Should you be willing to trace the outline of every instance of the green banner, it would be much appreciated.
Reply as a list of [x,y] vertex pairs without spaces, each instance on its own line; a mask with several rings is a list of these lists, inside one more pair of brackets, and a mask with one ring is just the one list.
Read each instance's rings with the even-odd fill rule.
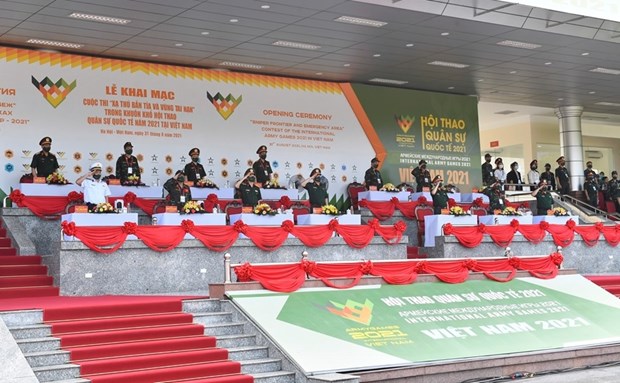
[[[293,357],[308,371],[344,370],[458,359],[510,353],[526,352],[616,341],[620,340],[620,306],[616,298],[579,275],[559,277],[551,281],[528,278],[499,283],[487,280],[471,281],[462,284],[422,283],[400,286],[392,285],[344,290],[306,289],[290,294],[232,294],[233,299],[252,316],[286,349],[291,348]],[[320,343],[324,348],[316,347],[316,353],[296,353],[294,344],[299,342]],[[338,349],[342,357],[335,361],[326,359],[324,355],[332,349]]]
[[463,191],[471,191],[472,187],[481,185],[479,128],[478,124],[477,99],[472,97],[358,84],[351,84],[387,154],[381,170],[385,180],[395,184],[414,181],[411,172],[423,158],[426,162],[432,177],[438,174],[442,175],[445,184],[455,185]]

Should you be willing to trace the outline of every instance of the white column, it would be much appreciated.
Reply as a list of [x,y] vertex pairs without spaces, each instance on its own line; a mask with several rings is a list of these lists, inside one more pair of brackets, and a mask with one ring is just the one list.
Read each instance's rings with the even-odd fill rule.
[[583,107],[579,106],[562,106],[554,109],[555,113],[559,120],[560,141],[561,149],[561,155],[565,156],[566,166],[569,171],[571,180],[571,190],[576,191],[581,189],[584,181],[583,171],[584,167],[583,156],[583,150],[581,126],[581,118],[583,111]]

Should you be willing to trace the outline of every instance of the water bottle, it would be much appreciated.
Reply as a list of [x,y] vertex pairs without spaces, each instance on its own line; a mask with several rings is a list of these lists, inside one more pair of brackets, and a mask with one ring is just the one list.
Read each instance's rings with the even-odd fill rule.
[[226,188],[230,188],[230,182],[228,179],[226,182]]
[[157,217],[153,216],[152,219],[152,225],[157,225]]

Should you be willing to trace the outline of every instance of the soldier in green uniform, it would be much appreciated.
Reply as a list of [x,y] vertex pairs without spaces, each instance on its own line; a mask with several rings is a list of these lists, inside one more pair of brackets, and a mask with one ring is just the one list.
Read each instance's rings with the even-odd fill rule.
[[493,170],[493,166],[491,163],[491,159],[492,157],[490,153],[486,153],[484,159],[485,157],[485,162],[481,165],[481,169],[482,175],[483,185],[487,186],[489,184],[489,180],[494,176]]
[[547,211],[553,209],[553,198],[548,188],[547,181],[544,179],[539,183],[537,188],[531,192],[531,195],[536,198],[537,202],[537,211],[536,215],[547,215]]
[[586,178],[584,185],[584,191],[586,195],[586,202],[593,207],[598,207],[598,185],[594,178],[594,172],[588,172]]
[[261,193],[259,187],[255,185],[256,177],[252,168],[250,168],[245,171],[243,178],[238,181],[235,185],[239,192],[239,195],[242,200],[243,206],[249,206],[253,207],[257,205],[262,198]]
[[492,215],[495,210],[503,210],[505,207],[504,197],[502,193],[500,181],[495,177],[490,179],[491,184],[486,188],[484,189],[483,193],[488,196],[489,200],[489,211]]
[[608,183],[608,191],[610,200],[614,202],[617,212],[620,212],[620,182],[618,179],[618,172],[614,170],[611,174],[612,178]]
[[124,143],[124,154],[118,157],[116,164],[116,177],[121,180],[121,184],[127,182],[129,176],[137,176],[140,180],[140,169],[139,165],[138,160],[133,154],[133,145],[129,142]]
[[197,148],[193,148],[189,151],[189,155],[191,158],[191,162],[185,165],[184,171],[187,177],[188,181],[196,182],[198,180],[206,177],[206,173],[203,165],[199,163],[200,150]]
[[415,177],[416,183],[416,192],[421,192],[424,190],[424,186],[430,188],[431,186],[430,172],[427,169],[427,162],[424,160],[420,160],[418,167],[414,168],[411,173]]
[[328,195],[325,189],[321,185],[320,181],[321,177],[321,170],[318,168],[316,168],[311,171],[310,177],[301,182],[301,186],[305,188],[308,192],[309,196],[309,200],[312,207],[320,207],[324,206],[328,204]]
[[263,187],[267,184],[272,181],[273,177],[273,171],[271,167],[270,162],[266,160],[267,156],[267,148],[265,145],[261,145],[256,152],[259,156],[258,160],[254,162],[252,168],[257,182]]
[[169,205],[173,206],[177,206],[180,211],[186,203],[192,200],[191,191],[190,187],[185,184],[185,174],[182,170],[178,170],[175,174],[175,176],[171,178],[164,183],[163,187],[169,194]]
[[442,183],[443,181],[441,176],[437,175],[432,182],[432,188],[431,193],[433,204],[434,214],[441,214],[442,209],[448,209],[448,202],[449,198],[447,192]]
[[51,147],[52,139],[49,137],[45,137],[40,140],[39,145],[41,146],[42,150],[34,155],[32,159],[31,166],[32,177],[46,177],[51,174],[55,172],[59,167],[59,165],[56,157],[51,151]]

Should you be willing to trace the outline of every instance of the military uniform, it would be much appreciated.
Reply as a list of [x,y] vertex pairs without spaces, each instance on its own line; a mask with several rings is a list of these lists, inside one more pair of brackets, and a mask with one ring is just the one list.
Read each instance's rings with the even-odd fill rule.
[[258,183],[264,184],[270,181],[270,176],[273,172],[269,161],[260,159],[253,163],[252,167]]
[[[555,171],[555,175],[558,180],[558,190],[560,194],[564,195],[569,194],[570,190],[570,176],[568,170],[565,166],[560,165]],[[564,156],[561,156],[556,162],[560,163],[560,161],[563,161]]]
[[556,188],[556,183],[554,175],[551,171],[546,171],[540,174],[540,181],[545,180],[546,180],[548,185],[550,186],[551,190],[555,190]]
[[587,192],[588,201],[587,202],[593,207],[598,207],[598,186],[595,180],[587,180],[584,184],[584,191]]
[[185,175],[186,173],[187,179],[188,181],[192,181],[194,182],[202,178],[206,177],[206,173],[204,168],[202,164],[196,162],[192,162],[185,165],[184,170]]
[[123,154],[117,159],[116,164],[116,177],[123,182],[127,181],[128,176],[136,176],[140,177],[140,170],[138,160],[135,156]]
[[31,164],[31,168],[35,168],[37,173],[37,177],[46,177],[51,174],[55,172],[59,167],[59,165],[56,156],[50,152],[40,151],[34,155]]
[[184,184],[181,185],[175,178],[171,178],[164,183],[164,189],[168,191],[170,199],[168,204],[177,206],[180,209],[188,202],[192,199],[190,187]]
[[262,199],[261,195],[260,188],[255,185],[251,185],[248,183],[244,182],[239,185],[239,194],[241,199],[244,206],[249,206],[253,207],[257,205],[260,200]]
[[499,188],[487,188],[482,192],[489,197],[489,210],[491,214],[496,210],[503,210],[505,207],[504,199],[501,193]]
[[379,190],[382,186],[383,188],[383,184],[382,177],[380,171],[372,167],[365,171],[365,178],[364,176],[366,187],[368,188],[371,186],[376,186]]
[[537,205],[537,215],[547,215],[547,211],[553,208],[553,198],[551,194],[548,190],[539,190],[536,195]]
[[326,200],[328,197],[327,193],[320,185],[315,182],[311,183],[307,183],[304,188],[308,191],[309,196],[309,200],[312,207],[320,207],[326,205]]
[[448,202],[449,198],[447,194],[447,191],[443,188],[439,187],[434,194],[432,193],[431,192],[433,203],[434,214],[441,214],[441,210],[444,209],[448,208]]
[[424,187],[431,188],[431,180],[430,173],[427,169],[423,169],[419,166],[413,169],[412,174],[415,178],[416,182],[416,192],[422,192]]
[[489,181],[494,175],[493,169],[493,165],[489,162],[484,162],[481,166],[482,177],[483,185],[488,185]]

